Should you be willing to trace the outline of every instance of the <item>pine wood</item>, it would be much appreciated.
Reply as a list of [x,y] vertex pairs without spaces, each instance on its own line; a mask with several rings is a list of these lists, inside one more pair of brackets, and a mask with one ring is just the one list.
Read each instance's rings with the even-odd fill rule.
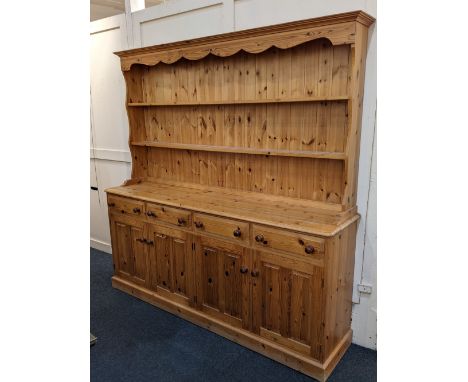
[[322,381],[327,379],[351,342],[350,326],[356,229],[359,216],[356,211],[356,196],[367,29],[374,19],[362,12],[342,14],[116,53],[120,57],[127,88],[127,110],[130,128],[129,145],[132,157],[132,176],[124,184],[107,190],[115,275],[112,280],[113,286],[191,321]]
[[347,157],[344,153],[338,152],[314,151],[306,151],[292,150],[251,148],[226,146],[207,145],[193,144],[156,142],[150,141],[145,141],[143,142],[132,142],[131,144],[134,146],[155,147],[164,148],[184,150],[216,152],[233,153],[257,155],[274,156],[299,157],[343,160]]
[[253,99],[249,100],[245,99],[224,100],[212,101],[179,101],[175,100],[170,102],[165,101],[159,102],[131,102],[126,105],[132,107],[145,107],[168,106],[180,105],[181,106],[210,105],[228,105],[237,104],[241,105],[246,104],[258,104],[281,103],[304,102],[313,102],[336,101],[344,101],[349,99],[349,96],[345,95],[336,95],[332,96],[321,96],[283,99],[284,98],[260,99]]
[[249,223],[231,219],[221,218],[205,214],[194,213],[193,217],[194,221],[194,228],[196,232],[203,232],[221,236],[224,238],[228,238],[236,241],[247,242],[249,241]]

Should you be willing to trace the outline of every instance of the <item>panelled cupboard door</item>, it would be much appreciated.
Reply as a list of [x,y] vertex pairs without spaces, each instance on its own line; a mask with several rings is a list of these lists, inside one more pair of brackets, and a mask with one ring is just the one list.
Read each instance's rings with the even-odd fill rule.
[[176,300],[181,303],[189,304],[193,300],[194,290],[192,236],[186,232],[175,229],[152,224],[148,224],[149,260],[150,275],[149,282],[150,289]]
[[197,237],[195,245],[197,292],[197,304],[198,308],[216,318],[229,323],[234,326],[246,329],[250,329],[250,269],[251,257],[248,249],[233,243],[206,237]]
[[131,280],[140,285],[146,285],[148,278],[148,247],[145,241],[145,224],[137,219],[111,214],[110,219],[112,242],[112,246],[113,258],[115,270],[115,274],[127,279]]
[[252,304],[253,308],[252,323],[252,330],[261,336],[279,343],[301,353],[307,354],[318,360],[322,359],[322,343],[323,329],[322,320],[323,268],[311,264],[306,261],[270,253],[266,251],[255,251],[253,259],[252,280]]

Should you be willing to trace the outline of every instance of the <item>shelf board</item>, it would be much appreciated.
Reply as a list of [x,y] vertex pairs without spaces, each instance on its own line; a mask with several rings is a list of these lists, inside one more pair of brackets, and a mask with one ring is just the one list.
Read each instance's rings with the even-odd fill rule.
[[309,102],[338,101],[345,101],[350,99],[350,97],[346,95],[340,96],[321,96],[309,97],[295,98],[267,99],[245,100],[230,100],[208,101],[201,102],[199,101],[167,102],[154,103],[148,102],[131,102],[127,104],[130,107],[141,107],[164,106],[184,106],[207,105],[220,105],[243,104],[257,104],[280,103]]
[[255,148],[237,147],[227,146],[205,145],[193,144],[171,143],[146,141],[140,141],[130,143],[135,146],[140,146],[164,148],[186,150],[201,151],[218,152],[233,153],[257,155],[280,156],[292,157],[315,158],[341,160],[346,160],[346,154],[342,152],[330,152],[314,151],[292,150],[267,149]]

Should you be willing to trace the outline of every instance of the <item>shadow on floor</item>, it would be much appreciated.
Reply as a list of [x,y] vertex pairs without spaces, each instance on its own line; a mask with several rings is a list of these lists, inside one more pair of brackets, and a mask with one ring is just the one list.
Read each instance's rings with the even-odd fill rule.
[[[91,309],[90,330],[98,339],[97,344],[91,347],[91,381],[100,382],[145,382],[150,381],[169,382],[250,381],[287,382],[312,381],[312,379],[300,373],[184,320],[130,296],[111,287],[112,265],[112,256],[91,248]],[[367,382],[376,381],[377,352],[356,345],[352,345],[328,380],[329,382],[352,381]]]

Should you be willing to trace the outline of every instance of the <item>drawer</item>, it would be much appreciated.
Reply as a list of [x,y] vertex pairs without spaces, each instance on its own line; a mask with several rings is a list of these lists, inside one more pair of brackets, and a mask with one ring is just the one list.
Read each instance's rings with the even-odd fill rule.
[[123,214],[131,216],[144,216],[144,204],[143,202],[127,198],[113,196],[109,195],[108,198],[108,206],[110,211],[114,213]]
[[229,238],[247,242],[249,239],[249,223],[229,219],[216,217],[203,214],[195,213],[193,218],[194,224],[194,230],[200,232],[206,232]]
[[325,240],[321,238],[315,237],[308,235],[282,230],[267,227],[258,225],[253,225],[253,245],[257,248],[270,248],[292,253],[305,256],[311,256],[324,253],[325,245]]
[[146,203],[146,217],[149,222],[159,222],[157,221],[173,224],[182,227],[191,228],[190,212],[186,210],[150,203]]

